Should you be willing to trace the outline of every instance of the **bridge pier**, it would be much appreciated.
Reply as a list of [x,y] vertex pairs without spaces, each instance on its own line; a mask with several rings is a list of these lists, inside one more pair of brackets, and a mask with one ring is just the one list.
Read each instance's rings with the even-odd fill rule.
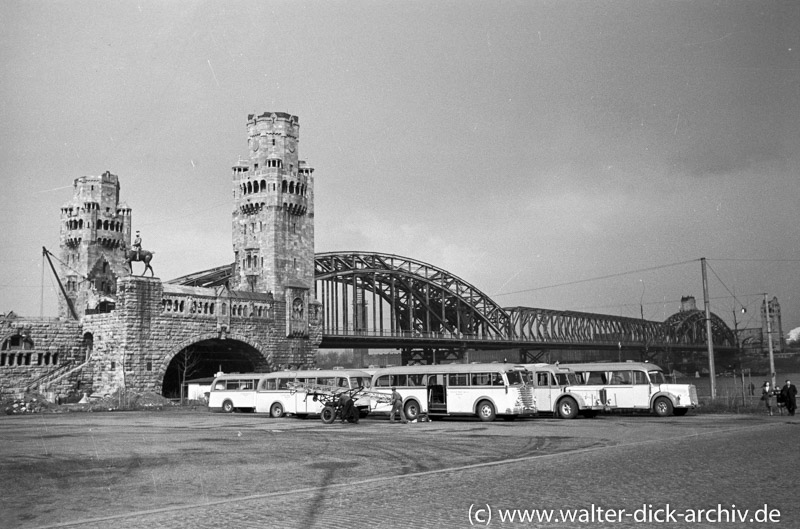
[[403,348],[401,351],[401,365],[413,365],[418,364],[429,365],[449,363],[469,363],[469,355],[465,348],[461,347],[438,348],[428,347],[422,348]]

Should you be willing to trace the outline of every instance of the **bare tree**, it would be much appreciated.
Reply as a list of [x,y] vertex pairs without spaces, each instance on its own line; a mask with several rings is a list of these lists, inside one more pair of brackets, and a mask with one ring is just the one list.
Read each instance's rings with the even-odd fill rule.
[[176,369],[180,391],[181,404],[184,403],[184,382],[195,373],[201,364],[201,355],[195,348],[190,346],[184,349],[175,357],[174,361],[177,369]]

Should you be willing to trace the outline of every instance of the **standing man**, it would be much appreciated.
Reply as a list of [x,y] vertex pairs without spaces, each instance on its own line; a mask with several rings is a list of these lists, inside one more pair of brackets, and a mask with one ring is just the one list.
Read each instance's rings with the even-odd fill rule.
[[395,422],[395,414],[399,411],[400,418],[402,423],[405,424],[408,422],[404,413],[403,406],[403,399],[401,395],[397,391],[395,387],[392,387],[392,392],[391,396],[392,408],[390,415],[390,422],[393,423]]
[[784,385],[780,393],[782,397],[783,402],[790,416],[794,416],[796,408],[796,402],[797,388],[792,384],[790,380],[786,380]]

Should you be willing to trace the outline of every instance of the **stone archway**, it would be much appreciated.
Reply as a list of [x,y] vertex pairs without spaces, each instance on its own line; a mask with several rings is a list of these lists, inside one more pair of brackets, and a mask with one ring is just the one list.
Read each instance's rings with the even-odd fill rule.
[[231,338],[223,339],[212,337],[181,344],[172,356],[162,364],[162,395],[169,398],[176,398],[180,396],[180,388],[182,383],[187,380],[212,377],[218,372],[266,372],[270,370],[269,361],[256,346],[245,341]]

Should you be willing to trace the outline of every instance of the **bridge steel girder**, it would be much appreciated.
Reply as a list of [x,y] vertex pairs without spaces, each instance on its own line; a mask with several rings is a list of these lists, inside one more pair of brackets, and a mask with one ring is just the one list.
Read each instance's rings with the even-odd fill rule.
[[[317,282],[317,294],[325,306],[324,322],[325,334],[351,333],[384,336],[428,336],[455,339],[462,336],[474,336],[489,340],[505,338],[508,318],[504,310],[478,289],[444,270],[422,262],[396,255],[375,253],[318,253],[315,262],[315,278]],[[359,316],[355,321],[351,316]]]
[[[668,344],[680,346],[689,344],[706,343],[707,339],[705,312],[700,310],[693,310],[675,313],[662,324],[665,328]],[[713,345],[728,348],[736,348],[736,338],[734,333],[721,318],[712,312],[710,316]]]
[[660,342],[663,337],[663,324],[659,322],[630,318],[599,314],[525,307],[505,308],[510,318],[509,339],[527,342],[552,343],[556,342],[565,343],[623,346],[642,346],[643,344]]

